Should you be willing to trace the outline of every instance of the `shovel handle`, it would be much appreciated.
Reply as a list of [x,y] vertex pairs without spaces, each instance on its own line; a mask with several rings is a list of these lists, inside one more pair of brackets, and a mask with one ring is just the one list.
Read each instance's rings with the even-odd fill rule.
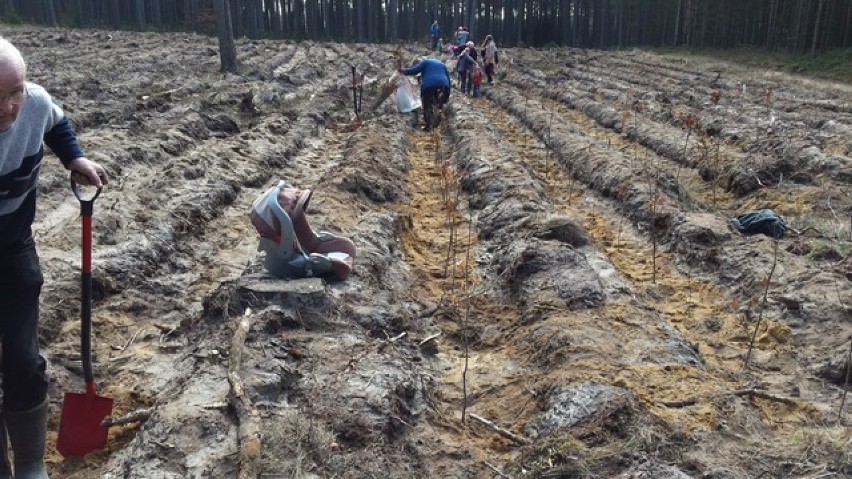
[[98,187],[92,198],[84,199],[81,195],[78,185],[72,176],[70,180],[72,190],[81,205],[82,229],[82,263],[81,286],[81,360],[87,389],[94,393],[94,381],[91,356],[91,324],[92,279],[91,268],[92,244],[92,221],[94,200],[100,195],[102,188]]

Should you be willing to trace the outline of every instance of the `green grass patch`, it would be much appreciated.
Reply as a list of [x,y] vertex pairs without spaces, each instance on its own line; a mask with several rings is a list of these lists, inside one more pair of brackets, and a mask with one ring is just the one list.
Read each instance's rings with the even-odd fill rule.
[[[745,67],[758,68],[796,74],[816,78],[836,81],[852,84],[852,48],[840,49],[819,53],[813,58],[806,54],[792,54],[780,51],[769,51],[757,48],[713,49],[692,49],[684,47],[676,48],[648,48],[649,51],[681,62],[685,60],[697,66],[702,66],[712,67],[712,63],[729,63]],[[727,68],[715,66],[723,71]]]
[[792,58],[789,63],[789,67],[795,72],[803,72],[807,74],[812,74],[819,77],[852,83],[852,48],[848,48],[841,50],[836,50],[818,55],[814,58],[801,56]]
[[23,25],[24,23],[23,19],[16,13],[10,9],[7,9],[0,17],[0,23],[8,25]]
[[852,243],[840,241],[841,242],[829,242],[822,240],[813,240],[811,243],[811,250],[807,256],[812,259],[817,260],[839,261],[848,256],[852,250]]

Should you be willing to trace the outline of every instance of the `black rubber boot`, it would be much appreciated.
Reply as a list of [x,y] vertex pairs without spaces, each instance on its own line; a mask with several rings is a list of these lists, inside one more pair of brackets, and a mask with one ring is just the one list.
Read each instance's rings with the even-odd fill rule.
[[13,454],[15,479],[48,479],[44,463],[44,455],[47,429],[48,411],[48,402],[46,398],[43,403],[28,411],[15,411],[5,410],[4,415],[7,431]]
[[0,479],[12,479],[11,463],[9,460],[8,440],[5,425],[2,414],[0,414]]

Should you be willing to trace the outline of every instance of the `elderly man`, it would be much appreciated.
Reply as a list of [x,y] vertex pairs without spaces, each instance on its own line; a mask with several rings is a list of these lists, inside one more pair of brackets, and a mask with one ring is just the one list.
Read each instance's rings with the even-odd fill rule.
[[0,426],[0,478],[12,477],[7,448],[10,444],[14,458],[14,478],[48,478],[43,461],[48,414],[46,363],[39,351],[38,331],[39,301],[43,280],[31,228],[35,216],[38,175],[44,151],[43,144],[47,144],[79,184],[101,186],[107,183],[107,175],[103,167],[85,158],[72,127],[62,111],[41,86],[26,82],[27,67],[21,54],[7,39],[0,38],[0,335],[2,343],[2,381],[3,395],[2,422]]

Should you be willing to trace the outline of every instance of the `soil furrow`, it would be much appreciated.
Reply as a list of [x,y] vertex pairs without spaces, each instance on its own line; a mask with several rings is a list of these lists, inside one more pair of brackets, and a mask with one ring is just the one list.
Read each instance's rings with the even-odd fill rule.
[[[836,214],[830,206],[831,198],[825,196],[824,182],[832,183],[831,176],[818,167],[815,174],[798,180],[788,172],[803,170],[797,159],[795,166],[787,161],[794,156],[792,149],[783,154],[785,159],[774,156],[760,155],[755,158],[739,152],[722,142],[702,139],[696,134],[690,135],[691,146],[686,147],[687,132],[640,119],[633,111],[619,112],[614,108],[601,108],[597,102],[582,100],[569,93],[569,89],[547,90],[535,88],[546,97],[555,99],[592,117],[598,124],[624,134],[660,155],[697,170],[700,179],[684,183],[685,190],[674,194],[687,201],[693,194],[691,190],[703,191],[703,203],[705,207],[716,204],[723,188],[740,196],[756,192],[751,198],[728,205],[728,210],[735,216],[751,209],[773,208],[786,218],[792,227],[802,230],[816,223],[821,225],[835,223],[835,228],[845,229],[845,225],[836,222]],[[677,169],[662,186],[669,189],[680,187],[673,179],[681,177]],[[510,75],[508,81],[511,85],[524,86],[530,92],[529,84]],[[836,189],[842,191],[850,190],[847,183],[836,184]],[[845,201],[841,200],[840,210],[846,210]],[[848,198],[844,193],[835,197],[835,205],[838,197]],[[797,201],[788,201],[792,195]]]
[[[780,92],[784,93],[786,85],[769,86],[760,96],[747,97],[737,88],[722,89],[717,87],[703,88],[703,83],[691,82],[674,87],[654,80],[653,74],[638,75],[632,70],[620,76],[617,67],[584,65],[590,72],[588,78],[582,73],[573,69],[569,74],[581,84],[594,85],[595,93],[605,93],[613,103],[622,102],[622,92],[635,93],[642,109],[640,115],[649,116],[658,121],[680,128],[684,127],[682,118],[691,115],[699,120],[698,129],[740,144],[745,152],[764,151],[770,156],[779,155],[788,157],[793,162],[797,156],[814,156],[810,149],[815,142],[825,154],[847,155],[852,143],[848,143],[848,121],[845,126],[842,118],[831,112],[798,112],[800,104],[786,105],[774,99]],[[803,131],[792,126],[805,123],[812,124],[817,133],[812,132],[796,136],[788,133],[792,131]],[[677,95],[671,96],[671,89],[680,91]],[[609,85],[609,89],[600,88],[600,84]],[[813,159],[810,163],[819,163],[818,159]]]
[[[677,254],[681,268],[689,267],[690,274],[717,277],[716,281],[732,284],[735,295],[740,298],[730,304],[743,302],[745,315],[750,315],[751,308],[744,301],[753,296],[757,285],[764,283],[760,271],[742,271],[737,265],[744,259],[722,253],[719,244],[741,244],[753,248],[769,262],[760,270],[769,271],[773,255],[769,242],[740,239],[728,233],[724,222],[714,215],[681,213],[674,216],[671,224],[660,231],[659,240],[666,245],[667,250]],[[827,314],[842,306],[827,300],[821,291],[827,284],[843,299],[851,293],[849,283],[842,279],[832,278],[832,274],[820,271],[817,265],[810,264],[799,257],[780,251],[779,262],[787,266],[775,275],[781,275],[781,279],[774,277],[780,288],[788,280],[797,285],[775,293],[804,299]],[[505,102],[500,105],[520,117],[524,124],[533,129],[538,137],[554,148],[554,155],[560,158],[569,173],[579,175],[580,180],[607,196],[612,195],[611,190],[593,176],[585,176],[588,167],[577,161],[582,158],[584,162],[592,160],[590,156],[577,152],[589,147],[584,139],[570,136],[572,143],[566,143],[565,130],[555,128],[548,133],[546,114],[533,108],[526,110],[513,102]],[[787,310],[783,303],[772,305],[775,314],[784,322],[794,325],[800,324],[799,314]],[[810,348],[818,348],[825,338],[803,332],[798,341]],[[688,240],[700,230],[715,237],[698,250],[694,241]],[[830,392],[814,383],[808,385],[814,400],[825,397]],[[635,212],[628,209],[624,213],[639,225],[648,225],[648,217],[637,216]],[[787,267],[790,271],[809,270],[807,278],[787,276]],[[786,355],[792,369],[798,369],[794,355]],[[840,339],[832,344],[831,350],[837,349],[844,340]],[[606,168],[612,172],[621,172],[617,166],[612,164]],[[627,198],[616,196],[623,204],[627,204]],[[647,204],[640,205],[635,208],[647,208]],[[683,248],[685,239],[689,247]]]
[[[646,369],[641,367],[619,376],[640,378],[641,385],[631,384],[631,388],[647,403],[654,404],[650,411],[674,428],[726,428],[729,423],[723,418],[731,412],[712,408],[693,411],[684,416],[682,411],[675,411],[663,405],[676,397],[688,397],[699,391],[723,391],[749,380],[741,374],[741,359],[744,355],[748,329],[731,307],[726,293],[709,284],[682,276],[673,269],[674,261],[667,253],[659,254],[656,273],[650,274],[651,247],[643,237],[630,232],[633,228],[620,223],[616,225],[607,219],[618,215],[602,206],[607,203],[593,199],[583,199],[573,181],[552,164],[538,148],[529,148],[537,141],[519,124],[511,121],[503,114],[481,104],[483,113],[509,143],[519,147],[519,156],[534,167],[538,177],[546,179],[549,194],[568,214],[582,217],[584,226],[597,245],[602,245],[617,269],[632,286],[633,296],[647,301],[651,308],[684,333],[712,368],[713,376],[696,376],[696,372],[688,369],[666,368],[672,383],[647,385]],[[793,359],[789,353],[780,353],[778,341],[785,343],[790,330],[780,323],[771,323],[760,341],[766,341],[760,348],[769,346],[788,361]],[[786,378],[772,384],[782,391],[791,383],[800,383],[806,372],[794,367]],[[628,310],[615,317],[622,323],[628,316],[643,322],[638,315]],[[813,406],[804,403],[799,406],[803,413]],[[714,442],[726,440],[721,438],[709,439]],[[799,424],[785,433],[791,434]],[[810,399],[824,400],[819,395]],[[744,409],[735,414],[748,414]],[[626,324],[636,325],[629,319]]]

